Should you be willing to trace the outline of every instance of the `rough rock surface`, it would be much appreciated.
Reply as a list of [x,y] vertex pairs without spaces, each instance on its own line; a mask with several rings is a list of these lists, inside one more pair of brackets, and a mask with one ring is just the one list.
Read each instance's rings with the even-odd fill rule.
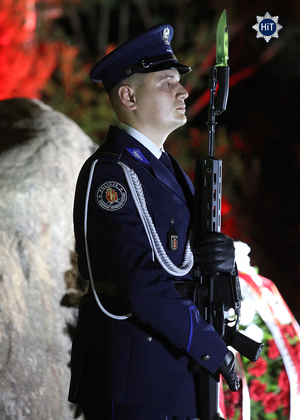
[[77,310],[67,297],[78,294],[77,274],[71,259],[74,254],[74,242],[72,220],[72,211],[74,192],[77,176],[83,162],[95,148],[94,144],[73,121],[39,101],[20,98],[0,101],[0,300],[0,420],[67,420],[75,418],[75,407],[67,402],[67,397],[70,373],[69,367],[71,342],[70,333],[76,322]]

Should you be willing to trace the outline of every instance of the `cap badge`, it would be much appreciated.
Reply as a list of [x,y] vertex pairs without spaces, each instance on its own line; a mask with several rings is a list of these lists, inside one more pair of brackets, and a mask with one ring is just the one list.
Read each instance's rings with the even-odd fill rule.
[[167,27],[165,29],[164,27],[163,34],[163,38],[164,42],[168,45],[170,44],[169,38],[170,34],[170,29],[171,28]]

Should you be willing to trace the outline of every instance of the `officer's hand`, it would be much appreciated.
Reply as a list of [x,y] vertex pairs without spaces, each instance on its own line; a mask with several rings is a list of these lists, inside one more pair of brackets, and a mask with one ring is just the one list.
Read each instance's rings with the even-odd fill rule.
[[231,391],[235,392],[239,389],[240,385],[239,379],[235,369],[235,359],[233,354],[229,349],[224,360],[218,370],[218,374],[219,373],[223,376],[227,383]]
[[193,249],[195,264],[204,272],[227,272],[233,275],[235,267],[235,251],[233,239],[224,234],[216,232],[208,232],[202,240],[196,245],[195,244]]

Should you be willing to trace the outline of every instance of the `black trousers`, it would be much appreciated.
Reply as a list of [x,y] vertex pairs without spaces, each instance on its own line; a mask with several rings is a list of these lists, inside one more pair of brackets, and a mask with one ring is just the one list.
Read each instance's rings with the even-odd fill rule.
[[85,420],[197,420],[187,417],[180,417],[169,415],[163,413],[148,409],[119,403],[115,402],[87,402],[89,401],[81,403],[81,407],[85,417]]

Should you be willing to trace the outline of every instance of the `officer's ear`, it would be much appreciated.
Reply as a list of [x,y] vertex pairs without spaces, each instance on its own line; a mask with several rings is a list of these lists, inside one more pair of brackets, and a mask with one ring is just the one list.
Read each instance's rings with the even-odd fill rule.
[[128,109],[132,111],[136,109],[136,106],[135,93],[134,89],[128,85],[121,85],[118,91],[118,95],[123,105]]

